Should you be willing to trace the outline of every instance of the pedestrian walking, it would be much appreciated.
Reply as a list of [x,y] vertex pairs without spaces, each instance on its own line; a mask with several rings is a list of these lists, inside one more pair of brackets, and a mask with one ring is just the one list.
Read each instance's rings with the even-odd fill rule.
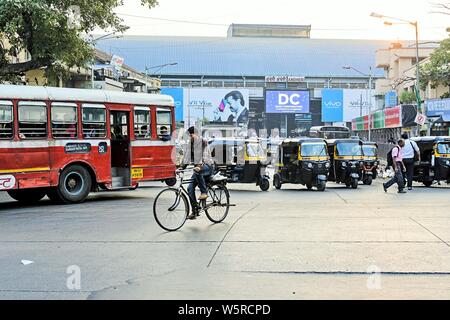
[[395,174],[393,178],[386,183],[383,183],[383,188],[386,193],[390,187],[396,183],[397,183],[398,187],[398,193],[406,193],[405,189],[404,177],[403,173],[406,169],[403,160],[403,149],[405,145],[405,141],[402,139],[398,141],[398,145],[393,148],[391,152],[393,161],[393,167]]
[[406,168],[406,172],[407,184],[408,190],[412,190],[414,170],[414,165],[416,161],[420,161],[420,150],[416,142],[410,140],[408,134],[402,134],[402,139],[405,140],[405,145],[403,149],[403,162]]

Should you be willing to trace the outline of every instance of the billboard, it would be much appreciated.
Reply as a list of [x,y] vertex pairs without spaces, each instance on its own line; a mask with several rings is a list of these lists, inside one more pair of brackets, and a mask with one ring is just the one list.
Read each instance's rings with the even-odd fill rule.
[[385,128],[397,128],[402,126],[402,110],[401,106],[398,106],[394,108],[385,109]]
[[[322,89],[322,122],[351,122],[354,118],[369,114],[368,90],[362,89]],[[376,106],[376,101],[374,97],[372,97],[372,106]]]
[[169,95],[170,96],[174,99],[175,105],[175,118],[177,122],[180,122],[184,120],[184,114],[183,110],[184,106],[184,92],[183,88],[162,88],[161,90],[161,94]]
[[450,99],[436,99],[432,100],[429,100],[425,101],[426,111],[426,115],[429,117],[438,117],[445,114],[450,114]]
[[385,96],[385,107],[388,108],[396,107],[398,104],[398,96],[396,91],[389,91]]
[[184,111],[185,121],[193,125],[199,120],[205,123],[218,124],[231,124],[247,125],[249,116],[249,89],[220,89],[198,88],[192,89],[185,89],[185,98]]
[[322,92],[322,122],[339,122],[343,121],[343,106],[344,94],[343,90],[337,89],[324,89]]
[[288,113],[301,114],[310,113],[310,95],[309,91],[277,91],[268,90],[266,93],[266,113]]

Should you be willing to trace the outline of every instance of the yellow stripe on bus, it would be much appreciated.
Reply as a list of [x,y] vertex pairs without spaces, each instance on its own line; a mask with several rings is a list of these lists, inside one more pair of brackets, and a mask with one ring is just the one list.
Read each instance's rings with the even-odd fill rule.
[[0,170],[0,174],[13,173],[24,173],[33,172],[46,171],[50,171],[50,167],[45,167],[41,168],[32,168],[18,169],[4,170]]

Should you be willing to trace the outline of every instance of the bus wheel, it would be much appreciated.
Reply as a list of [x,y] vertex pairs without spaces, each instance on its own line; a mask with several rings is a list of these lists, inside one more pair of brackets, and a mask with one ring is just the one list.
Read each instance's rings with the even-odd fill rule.
[[90,175],[86,168],[78,165],[74,165],[66,168],[61,174],[59,180],[59,184],[57,188],[57,193],[62,202],[67,204],[74,203],[81,203],[86,199],[90,192],[92,184],[92,180]]
[[16,190],[12,190],[8,191],[9,196],[15,200],[21,202],[19,203],[28,204],[33,204],[38,202],[46,195],[46,191],[43,187],[38,189],[32,189]]

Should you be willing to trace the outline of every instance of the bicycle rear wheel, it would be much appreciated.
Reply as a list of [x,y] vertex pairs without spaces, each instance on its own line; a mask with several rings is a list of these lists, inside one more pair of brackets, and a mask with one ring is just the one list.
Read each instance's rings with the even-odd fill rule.
[[185,195],[182,193],[178,196],[178,190],[172,188],[168,188],[160,192],[155,199],[153,206],[153,210],[154,216],[156,221],[160,227],[167,231],[175,231],[181,228],[185,224],[189,211],[189,207],[188,202]]
[[209,220],[214,223],[220,223],[224,221],[228,214],[230,205],[230,198],[228,190],[224,185],[216,185],[208,188],[208,198],[204,204],[206,209],[205,210],[206,215]]

